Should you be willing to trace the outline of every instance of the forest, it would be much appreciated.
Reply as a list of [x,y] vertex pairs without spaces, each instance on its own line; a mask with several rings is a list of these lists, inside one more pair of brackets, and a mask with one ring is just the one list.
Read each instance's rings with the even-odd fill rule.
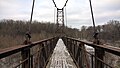
[[[4,48],[8,47],[22,44],[25,39],[25,35],[28,30],[28,28],[29,26],[30,25],[30,29],[31,35],[32,36],[31,41],[36,41],[46,38],[54,36],[60,33],[55,32],[57,27],[56,24],[49,22],[42,22],[34,21],[30,24],[29,24],[29,21],[15,20],[17,21],[13,20],[9,20],[3,19],[5,20],[0,20],[0,39],[1,37],[0,44],[0,48]],[[115,44],[117,45],[113,45],[119,47],[117,44],[119,44],[120,42],[120,21],[115,20],[111,20],[109,21],[105,24],[103,25],[99,25],[95,27],[98,33],[100,41],[103,43],[117,43]],[[77,38],[80,39],[86,39],[91,41],[92,39],[93,41],[94,30],[93,32],[93,27],[91,26],[84,26],[80,27],[80,29],[75,28],[71,28],[66,26],[63,33],[68,36],[71,37]]]
[[[111,20],[109,21],[105,24],[103,25],[99,25],[95,27],[97,31],[98,35],[98,37],[102,43],[110,43],[112,46],[112,43],[116,43],[117,44],[117,43],[120,44],[120,21],[115,20]],[[82,26],[81,28],[80,35],[82,36],[79,36],[83,39],[91,40],[93,38],[92,34],[93,36],[93,27],[92,26],[86,27],[88,26]],[[116,46],[118,47],[120,47],[118,45]],[[117,45],[115,45],[113,45],[115,46]]]
[[[32,38],[31,37],[31,42],[37,41],[43,39],[55,36],[60,33],[56,32],[56,28],[57,28],[56,24],[48,22],[43,22],[33,21],[30,25],[28,21],[23,21],[19,20],[13,21],[15,20],[0,20],[0,39],[1,37],[0,44],[0,48],[5,48],[13,46],[15,46],[19,45],[23,43],[25,39],[25,35],[28,30],[29,30],[29,25],[30,27],[30,34]],[[69,36],[75,37],[79,37],[79,30],[75,28],[74,29],[67,27],[65,27],[64,30],[66,31],[63,33]]]

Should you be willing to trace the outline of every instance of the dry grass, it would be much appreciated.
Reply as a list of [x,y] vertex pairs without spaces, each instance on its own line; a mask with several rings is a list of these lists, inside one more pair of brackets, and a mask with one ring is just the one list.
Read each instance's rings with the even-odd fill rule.
[[[12,37],[14,36],[4,35],[6,36],[1,35],[0,38],[0,49],[6,48],[19,45],[23,44],[23,43],[25,39],[25,37],[23,36],[18,36]],[[34,41],[38,41],[43,39],[48,38],[48,35],[46,35],[42,33],[40,34],[31,34],[32,38],[31,39],[32,43]]]

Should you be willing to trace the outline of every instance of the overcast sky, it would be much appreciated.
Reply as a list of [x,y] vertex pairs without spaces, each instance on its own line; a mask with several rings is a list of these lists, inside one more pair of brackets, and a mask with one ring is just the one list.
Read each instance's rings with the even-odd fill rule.
[[[65,9],[66,9],[66,15],[64,16],[68,16],[65,19],[67,18],[67,25],[74,28],[80,28],[80,26],[84,25],[88,26],[92,26],[91,15],[90,16],[89,0],[68,0],[68,1],[67,5]],[[23,20],[28,20],[30,19],[30,15],[32,3],[32,0],[0,0],[0,19],[6,19]],[[100,25],[106,23],[110,20],[116,20],[120,21],[120,0],[91,0],[93,5],[93,9],[95,18],[96,25]],[[35,2],[35,6],[34,11],[33,20],[42,21],[47,21],[54,22],[54,11],[56,15],[56,9],[55,11],[54,5],[52,1],[53,0],[36,0]],[[58,7],[61,8],[63,5],[65,1],[66,0],[55,0],[55,3],[56,1]],[[66,20],[65,21],[66,23]]]

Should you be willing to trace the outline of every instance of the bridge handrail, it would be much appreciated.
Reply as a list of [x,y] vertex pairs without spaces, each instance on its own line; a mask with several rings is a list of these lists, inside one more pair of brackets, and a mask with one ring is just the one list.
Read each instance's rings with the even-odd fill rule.
[[84,40],[79,40],[75,38],[67,37],[66,38],[74,40],[85,44],[92,47],[96,48],[100,48],[106,51],[115,55],[120,56],[120,48],[114,47],[115,46],[105,45],[99,45],[95,44],[92,42],[91,42]]
[[0,59],[11,55],[19,52],[27,48],[30,48],[36,45],[46,41],[49,40],[56,38],[57,37],[53,37],[46,39],[35,42],[30,43],[32,44],[24,45],[20,45],[7,48],[3,49],[0,50]]
[[[110,64],[105,61],[105,56],[106,52],[110,53],[114,55],[116,55],[120,57],[120,48],[114,47],[115,46],[105,45],[99,45],[92,42],[90,42],[85,40],[81,40],[74,38],[68,37],[64,36],[66,37],[62,37],[63,40],[67,48],[75,63],[78,67],[79,68],[80,66],[80,68],[88,66],[86,67],[91,68],[89,67],[94,68],[103,68],[105,67],[114,68],[114,67],[110,65]],[[91,53],[88,51],[87,50],[85,47],[85,45],[90,46],[94,48],[94,52],[93,50]]]

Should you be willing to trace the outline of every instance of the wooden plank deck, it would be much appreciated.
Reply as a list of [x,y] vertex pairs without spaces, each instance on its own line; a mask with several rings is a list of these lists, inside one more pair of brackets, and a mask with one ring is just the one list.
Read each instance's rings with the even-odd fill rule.
[[63,43],[62,39],[59,39],[53,53],[51,58],[50,59],[50,60],[47,65],[46,68],[77,68],[72,59],[66,48],[64,43]]

